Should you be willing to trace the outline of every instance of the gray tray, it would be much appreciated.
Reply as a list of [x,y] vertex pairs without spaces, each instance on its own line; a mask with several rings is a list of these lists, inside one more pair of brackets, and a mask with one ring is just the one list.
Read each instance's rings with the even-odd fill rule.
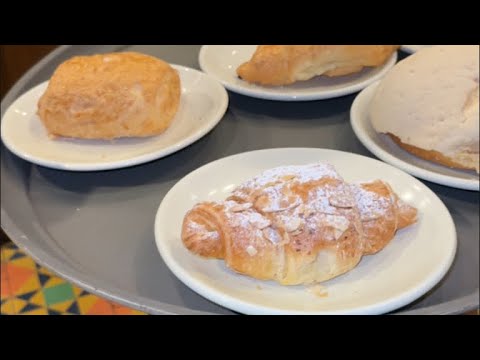
[[[221,307],[196,294],[175,278],[162,261],[155,247],[153,227],[156,210],[164,195],[179,179],[200,166],[225,156],[250,150],[279,147],[316,147],[336,149],[372,156],[355,137],[349,123],[349,109],[356,94],[340,98],[313,102],[289,103],[260,100],[230,93],[230,105],[225,117],[211,133],[192,145],[168,157],[139,166],[112,171],[81,173],[53,170],[33,165],[18,158],[1,145],[1,226],[10,238],[41,264],[86,290],[120,303],[152,314],[233,314],[230,310]],[[445,314],[460,313],[479,307],[479,193],[449,188],[425,182],[444,202],[452,214],[458,233],[458,252],[452,268],[440,284],[420,299],[397,312],[407,314]],[[36,65],[15,85],[1,103],[2,115],[12,101],[33,86],[48,79],[59,63],[74,55],[123,50],[129,49],[155,55],[173,63],[199,68],[197,60],[199,46],[141,46],[112,45],[108,46],[66,46],[59,48]]]

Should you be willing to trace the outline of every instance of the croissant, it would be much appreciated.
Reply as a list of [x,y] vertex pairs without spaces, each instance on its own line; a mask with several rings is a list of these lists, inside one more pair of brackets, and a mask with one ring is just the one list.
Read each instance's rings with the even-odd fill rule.
[[323,75],[334,77],[360,72],[365,67],[375,67],[384,64],[399,47],[398,45],[259,45],[250,60],[238,67],[237,74],[241,79],[251,83],[276,86],[292,84],[297,81],[308,80],[316,76]]
[[394,236],[396,231],[415,222],[417,213],[416,209],[401,201],[387,184],[379,180],[362,184],[347,184],[330,164],[279,167],[267,171],[239,186],[224,202],[203,202],[196,205],[185,215],[182,227],[182,240],[187,249],[196,254],[208,258],[223,259],[228,267],[239,273],[263,280],[274,280],[283,285],[308,284],[327,280],[349,271],[357,265],[363,255],[376,253],[385,247]]

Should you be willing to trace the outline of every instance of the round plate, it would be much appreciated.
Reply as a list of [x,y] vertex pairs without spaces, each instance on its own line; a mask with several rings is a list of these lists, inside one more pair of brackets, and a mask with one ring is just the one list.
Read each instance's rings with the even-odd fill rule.
[[355,134],[363,145],[380,159],[397,167],[415,176],[431,182],[462,189],[479,191],[479,177],[477,173],[473,171],[467,171],[454,169],[422,159],[411,154],[399,146],[389,137],[385,135],[377,133],[371,125],[368,115],[368,110],[370,102],[379,83],[375,83],[365,89],[358,95],[354,101],[350,112],[351,124]]
[[[194,171],[182,179],[167,193],[160,205],[155,220],[155,237],[158,250],[169,269],[185,284],[204,297],[225,307],[247,314],[378,314],[388,312],[412,302],[433,287],[445,274],[451,265],[456,251],[456,231],[450,214],[439,198],[417,179],[389,165],[373,159],[353,154],[333,150],[300,148],[284,148],[248,152],[224,158],[208,164]],[[257,280],[230,271],[221,260],[208,260],[192,254],[184,247],[180,237],[183,218],[187,211],[200,201],[215,201],[225,199],[235,186],[267,169],[288,164],[295,165],[312,163],[322,161],[333,164],[346,181],[366,181],[378,178],[389,182],[400,198],[419,209],[419,219],[417,223],[400,231],[387,247],[376,255],[363,257],[358,266],[346,274],[321,284],[323,293],[321,297],[303,286],[282,286],[277,283]]]
[[18,98],[9,108],[2,119],[1,128],[1,137],[7,148],[21,158],[36,164],[57,169],[76,171],[85,171],[104,170],[131,166],[151,161],[168,155],[189,145],[205,135],[221,120],[228,106],[228,95],[224,87],[213,78],[199,71],[182,66],[172,65],[179,73],[182,86],[181,96],[179,109],[174,120],[169,128],[162,134],[146,138],[123,138],[110,141],[61,138],[51,140],[39,118],[36,114],[37,108],[37,102],[46,89],[48,82],[43,83],[33,88]]
[[426,47],[433,46],[431,45],[402,45],[401,48],[401,50],[410,54],[412,54]]
[[265,99],[287,101],[298,101],[317,100],[344,96],[358,91],[384,76],[394,65],[397,59],[396,51],[384,65],[376,68],[366,68],[355,74],[331,78],[319,76],[307,81],[301,81],[287,86],[271,87],[251,84],[238,78],[236,70],[241,64],[249,60],[255,51],[257,45],[204,45],[201,49],[199,55],[199,63],[202,70],[218,79],[227,89],[248,96]]

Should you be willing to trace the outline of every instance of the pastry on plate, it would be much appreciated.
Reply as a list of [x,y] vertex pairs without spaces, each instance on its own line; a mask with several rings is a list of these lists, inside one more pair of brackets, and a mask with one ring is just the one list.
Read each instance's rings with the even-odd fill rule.
[[259,45],[250,60],[238,67],[237,74],[240,78],[248,82],[263,85],[279,86],[291,84],[298,81],[308,80],[319,75],[334,77],[360,72],[365,67],[375,67],[383,65],[400,46],[394,45]]
[[479,173],[479,53],[480,47],[476,45],[440,45],[422,49],[399,63],[381,80],[370,105],[369,115],[372,125],[377,132],[386,134],[407,151],[421,158],[453,168],[473,170]]
[[239,273],[263,280],[274,280],[284,285],[309,284],[328,280],[352,269],[358,264],[363,255],[373,254],[384,248],[393,238],[397,230],[412,224],[416,221],[417,210],[399,199],[387,183],[379,180],[361,184],[347,184],[331,165],[321,163],[303,166],[288,166],[271,169],[238,186],[224,202],[203,202],[196,205],[185,215],[182,227],[182,242],[192,253],[208,258],[223,259],[228,267]]
[[47,89],[38,102],[38,114],[50,136],[54,137],[58,136],[87,139],[111,139],[125,137],[145,137],[160,134],[170,126],[179,107],[180,95],[180,80],[177,71],[165,62],[155,57],[132,52],[73,57],[58,67],[51,78]]

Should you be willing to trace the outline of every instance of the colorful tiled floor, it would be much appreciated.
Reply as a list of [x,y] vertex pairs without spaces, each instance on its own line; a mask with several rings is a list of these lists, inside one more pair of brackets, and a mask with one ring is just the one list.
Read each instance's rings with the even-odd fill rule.
[[19,249],[12,242],[1,246],[1,314],[44,315],[133,315],[139,315],[144,313],[111,302],[91,294],[67,282],[56,276],[48,270],[38,265],[28,256]]
[[[8,315],[18,314],[25,315],[144,315],[144,313],[114,303],[89,293],[63,280],[37,264],[13,244],[10,242],[1,246],[1,315]],[[479,310],[468,313],[479,315]]]

